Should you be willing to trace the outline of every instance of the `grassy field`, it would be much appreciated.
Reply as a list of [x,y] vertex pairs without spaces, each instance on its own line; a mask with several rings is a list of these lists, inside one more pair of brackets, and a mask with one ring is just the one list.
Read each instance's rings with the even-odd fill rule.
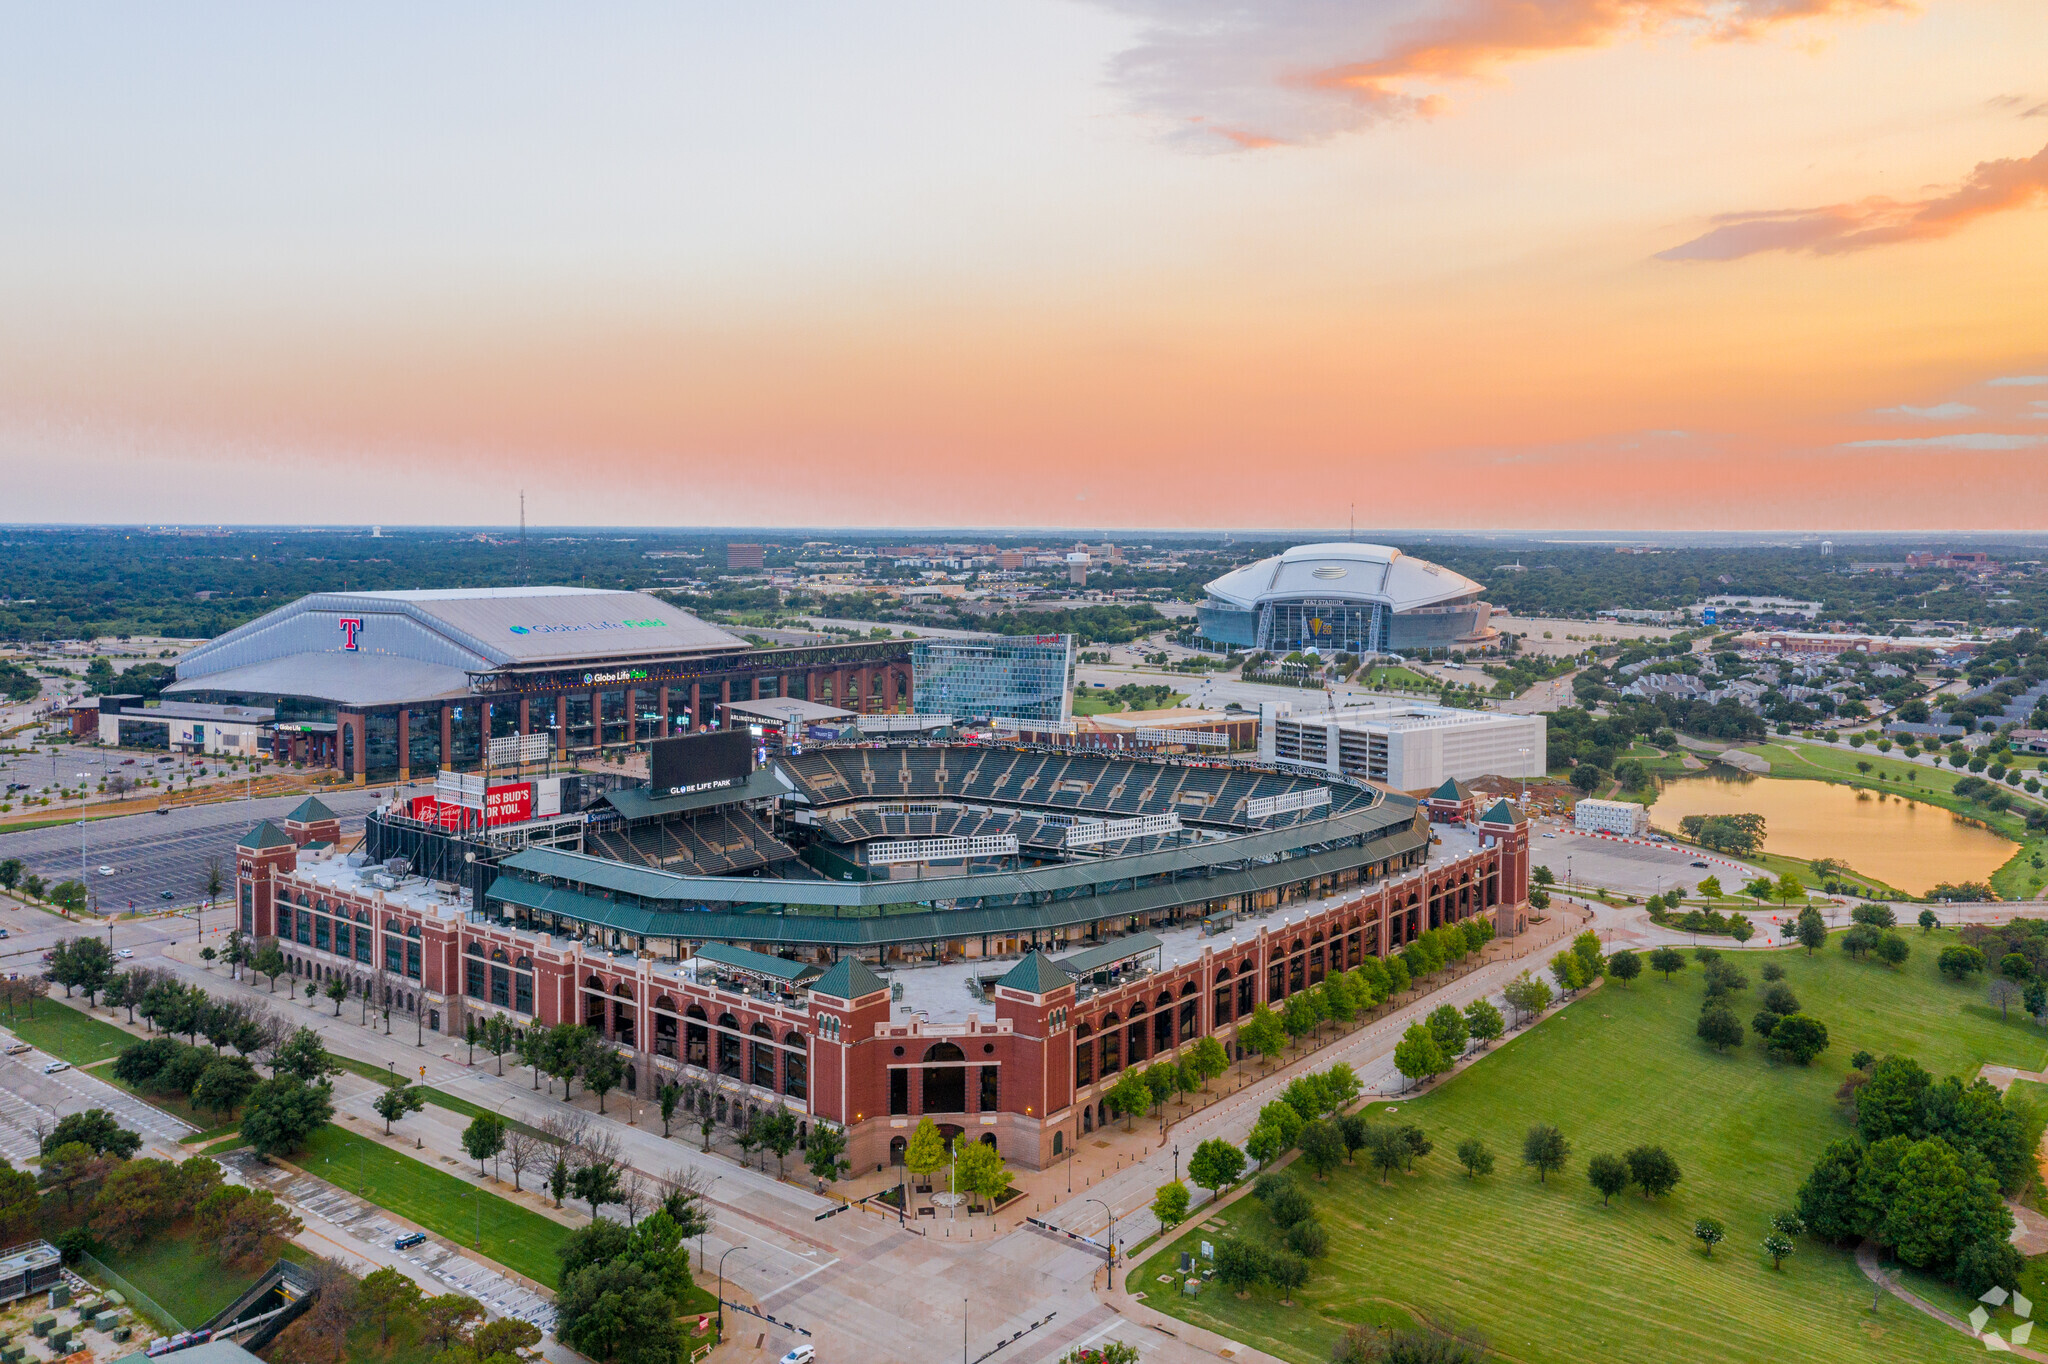
[[477,1248],[484,1255],[546,1285],[555,1285],[559,1265],[554,1251],[573,1229],[493,1194],[472,1179],[446,1172],[330,1124],[318,1130],[306,1149],[288,1158],[295,1164],[339,1186],[363,1193],[366,1198],[452,1241]]
[[256,1281],[263,1269],[239,1270],[218,1262],[196,1245],[188,1226],[147,1240],[135,1249],[124,1253],[101,1251],[98,1257],[109,1267],[136,1285],[179,1321],[186,1330],[197,1327],[228,1306]]
[[[1947,809],[1977,822],[2019,845],[2012,857],[1992,874],[1991,885],[2001,899],[2032,899],[2048,881],[2048,870],[2034,865],[2035,857],[2048,858],[2048,835],[2027,830],[2022,812],[2038,799],[2008,786],[2020,813],[1999,813],[1953,794],[1955,781],[1969,772],[1944,765],[1938,769],[1881,754],[1869,746],[1856,750],[1843,745],[1803,743],[1782,739],[1743,749],[1770,762],[1772,777],[1831,781],[1908,797]],[[1858,762],[1870,763],[1870,772],[1859,771]]]
[[1353,678],[1353,684],[1370,687],[1386,686],[1390,688],[1432,693],[1441,691],[1441,684],[1427,676],[1403,667],[1382,665],[1373,667]]
[[0,1021],[20,1038],[55,1057],[83,1066],[110,1059],[139,1040],[136,1036],[54,999],[37,1002],[32,1019],[25,1011]]
[[[1964,1360],[1984,1349],[1887,1297],[1873,1313],[1870,1290],[1848,1253],[1805,1239],[1780,1273],[1757,1250],[1771,1213],[1787,1207],[1822,1147],[1850,1129],[1832,1098],[1856,1049],[1911,1054],[1939,1075],[2000,1061],[2035,1070],[2048,1055],[2048,1035],[2027,1021],[2004,1022],[1981,1005],[1981,990],[1944,981],[1933,963],[1953,935],[1908,930],[1913,957],[1896,973],[1830,950],[1743,954],[1756,989],[1763,960],[1778,960],[1807,1010],[1829,1024],[1834,1045],[1808,1069],[1772,1064],[1753,1043],[1719,1055],[1693,1037],[1702,983],[1694,966],[1669,986],[1651,976],[1626,989],[1608,986],[1510,1042],[1434,1093],[1381,1107],[1428,1130],[1436,1150],[1383,1188],[1365,1168],[1342,1167],[1313,1194],[1332,1246],[1293,1309],[1264,1287],[1243,1303],[1213,1283],[1194,1301],[1157,1282],[1177,1254],[1219,1234],[1205,1227],[1169,1242],[1132,1276],[1153,1306],[1303,1364],[1321,1362],[1345,1323],[1431,1318],[1484,1333],[1504,1355],[1526,1362],[1713,1358],[1730,1362]],[[1584,1177],[1588,1157],[1650,1141],[1668,1147],[1685,1173],[1677,1192],[1657,1205],[1628,1193],[1604,1208]],[[1568,1170],[1542,1184],[1518,1164],[1521,1135],[1539,1121],[1558,1124],[1573,1145]],[[1487,1141],[1500,1161],[1495,1175],[1471,1182],[1460,1175],[1454,1147],[1474,1134]],[[1223,1213],[1236,1233],[1270,1234],[1258,1205],[1245,1199]],[[1722,1220],[1729,1238],[1709,1259],[1690,1232],[1699,1216]]]

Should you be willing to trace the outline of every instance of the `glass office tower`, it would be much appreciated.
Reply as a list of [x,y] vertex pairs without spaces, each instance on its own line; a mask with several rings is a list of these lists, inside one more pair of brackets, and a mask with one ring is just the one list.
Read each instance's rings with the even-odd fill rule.
[[1022,720],[1059,721],[1070,718],[1075,662],[1074,638],[1070,634],[976,639],[916,639],[912,652],[914,706],[918,713],[950,715],[964,722],[1006,717]]

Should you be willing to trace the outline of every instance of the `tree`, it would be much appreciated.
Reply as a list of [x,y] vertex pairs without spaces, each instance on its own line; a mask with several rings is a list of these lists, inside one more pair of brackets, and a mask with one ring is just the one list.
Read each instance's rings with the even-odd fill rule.
[[945,1144],[934,1123],[928,1118],[922,1118],[906,1142],[903,1160],[905,1171],[919,1183],[927,1181],[933,1172],[946,1162]]
[[468,1328],[484,1320],[484,1309],[476,1299],[457,1293],[448,1293],[425,1299],[419,1306],[418,1313],[421,1324],[421,1341],[435,1355],[449,1350],[463,1337]]
[[1437,1044],[1447,1062],[1461,1055],[1468,1046],[1470,1035],[1465,1015],[1451,1004],[1444,1004],[1430,1013],[1425,1021],[1425,1025]]
[[260,1084],[261,1080],[254,1068],[244,1057],[221,1057],[210,1062],[201,1074],[191,1093],[192,1102],[198,1108],[216,1113],[221,1119],[226,1120]]
[[599,1102],[598,1111],[603,1113],[605,1096],[623,1080],[625,1072],[625,1061],[617,1049],[607,1045],[597,1045],[590,1048],[582,1063],[582,1068],[586,1089],[598,1095]]
[[1433,1149],[1433,1143],[1421,1126],[1411,1123],[1402,1126],[1399,1130],[1405,1152],[1404,1169],[1412,1170],[1413,1159],[1427,1156]]
[[1185,1183],[1177,1180],[1156,1188],[1152,1210],[1162,1229],[1169,1231],[1185,1219],[1189,1210],[1190,1194]]
[[1903,1262],[1917,1268],[1950,1265],[1967,1246],[1984,1239],[2007,1240],[2014,1220],[2002,1197],[1990,1162],[1974,1150],[1960,1152],[1944,1140],[1934,1138],[1908,1143],[1898,1156],[1895,1175],[1881,1221],[1871,1233]]
[[108,1155],[124,1160],[133,1157],[142,1144],[141,1135],[121,1127],[113,1115],[104,1109],[95,1108],[61,1117],[50,1132],[41,1139],[40,1152],[46,1156],[58,1148],[75,1142],[84,1144],[96,1155]]
[[1496,1160],[1484,1141],[1477,1137],[1469,1137],[1460,1143],[1456,1150],[1457,1157],[1468,1179],[1493,1173]]
[[1713,1247],[1725,1238],[1725,1227],[1715,1219],[1703,1217],[1696,1220],[1692,1234],[1703,1243],[1707,1257],[1711,1258]]
[[1937,914],[1930,908],[1922,908],[1917,917],[1917,921],[1924,934],[1929,933],[1938,925],[1939,921]]
[[393,1123],[412,1113],[422,1111],[426,1105],[425,1095],[418,1087],[405,1083],[386,1088],[373,1101],[372,1109],[386,1122],[386,1134],[390,1136]]
[[1554,956],[1550,963],[1551,973],[1557,981],[1559,989],[1567,996],[1589,983],[1584,964],[1580,957],[1571,952],[1561,952]]
[[1373,1123],[1368,1125],[1362,1144],[1369,1166],[1379,1173],[1384,1185],[1391,1173],[1404,1167],[1410,1157],[1407,1141],[1399,1129],[1389,1124]]
[[1991,979],[1988,990],[1988,1001],[2000,1008],[2002,1020],[2009,1018],[2009,1008],[2012,1003],[2023,1001],[2023,993],[2019,986],[2009,979],[2002,976]]
[[1251,1015],[1240,1024],[1237,1037],[1240,1044],[1269,1061],[1283,1052],[1286,1044],[1286,1034],[1279,1019],[1268,1006],[1262,1003],[1255,1007]]
[[67,1213],[72,1210],[79,1195],[92,1193],[118,1162],[116,1158],[98,1154],[82,1142],[71,1142],[48,1151],[42,1157],[37,1179],[41,1188],[58,1190],[63,1196]]
[[1745,943],[1754,936],[1756,930],[1748,918],[1740,914],[1732,916],[1733,921],[1729,928],[1729,935],[1739,944]]
[[194,1224],[200,1239],[223,1264],[237,1266],[274,1259],[284,1243],[304,1229],[302,1222],[269,1192],[253,1190],[241,1185],[224,1185],[209,1192],[194,1209]]
[[1523,1163],[1539,1170],[1539,1182],[1547,1182],[1548,1173],[1559,1172],[1565,1167],[1570,1151],[1569,1142],[1554,1125],[1540,1124],[1528,1128],[1523,1147]]
[[1630,1149],[1622,1158],[1627,1167],[1629,1178],[1641,1191],[1644,1197],[1653,1199],[1667,1196],[1681,1179],[1681,1172],[1675,1159],[1661,1146],[1643,1145]]
[[276,941],[265,944],[257,950],[249,964],[255,972],[268,978],[273,994],[278,979],[288,971],[288,964]]
[[330,978],[322,992],[334,1004],[334,1015],[339,1018],[342,1002],[349,996],[349,983],[342,977],[337,975]]
[[1162,1109],[1166,1100],[1177,1092],[1184,1092],[1187,1087],[1177,1063],[1169,1060],[1162,1060],[1146,1068],[1141,1074],[1151,1099],[1151,1107],[1156,1114]]
[[1292,1307],[1291,1294],[1305,1284],[1309,1276],[1307,1264],[1302,1258],[1288,1251],[1270,1253],[1265,1276],[1281,1292],[1283,1305]]
[[1795,933],[1800,944],[1807,949],[1809,955],[1826,944],[1828,933],[1826,922],[1817,909],[1807,905],[1800,913],[1796,922]]
[[563,1201],[569,1190],[572,1170],[565,1156],[559,1152],[550,1168],[547,1180],[547,1189],[558,1209],[562,1206]]
[[1464,1016],[1470,1037],[1479,1043],[1482,1049],[1502,1036],[1504,1032],[1504,1020],[1500,1010],[1487,999],[1482,998],[1473,1001],[1465,1007]]
[[1222,1238],[1215,1246],[1214,1266],[1216,1278],[1240,1298],[1247,1297],[1251,1289],[1266,1278],[1268,1257],[1263,1245],[1233,1235]]
[[1648,955],[1648,964],[1650,968],[1664,975],[1667,985],[1674,974],[1685,969],[1687,965],[1683,952],[1673,946],[1652,950]]
[[843,1158],[848,1144],[844,1132],[840,1129],[822,1123],[813,1126],[805,1153],[805,1164],[812,1174],[821,1180],[835,1182],[850,1172],[850,1164]]
[[1359,987],[1350,975],[1342,971],[1332,971],[1318,987],[1318,1005],[1321,1016],[1340,1025],[1348,1025],[1363,1006],[1363,998]]
[[1625,987],[1640,975],[1642,970],[1642,960],[1633,950],[1623,949],[1610,955],[1607,963],[1609,976],[1618,981]]
[[1772,891],[1773,896],[1789,906],[1796,901],[1804,901],[1807,892],[1805,887],[1798,877],[1788,871],[1782,874],[1777,880]]
[[286,1073],[263,1082],[252,1093],[245,1106],[239,1132],[260,1155],[288,1154],[302,1146],[312,1133],[331,1119],[333,1111],[330,1088],[324,1084],[307,1084],[295,1074]]
[[1958,982],[1966,981],[1970,976],[1983,970],[1985,966],[1984,953],[1979,948],[1962,945],[1952,945],[1943,949],[1937,959],[1937,966],[1942,974]]
[[683,1092],[680,1085],[671,1080],[660,1085],[656,1091],[656,1097],[663,1124],[663,1135],[666,1140],[671,1134],[672,1117],[680,1102]]
[[1731,1009],[1720,1004],[1703,1010],[1696,1026],[1696,1034],[1719,1052],[1740,1044],[1744,1036],[1743,1024]]
[[1766,1235],[1761,1243],[1761,1249],[1771,1258],[1773,1270],[1781,1270],[1783,1260],[1793,1254],[1795,1249],[1794,1242],[1784,1232],[1774,1229]]
[[1188,1164],[1188,1176],[1199,1186],[1209,1190],[1213,1193],[1235,1182],[1243,1172],[1245,1164],[1245,1154],[1229,1142],[1219,1138],[1203,1140],[1194,1150]]
[[557,1302],[557,1334],[565,1343],[601,1364],[667,1364],[684,1356],[688,1345],[686,1328],[677,1316],[674,1299],[654,1282],[647,1270],[629,1258],[587,1267],[565,1277]]
[[408,1320],[416,1315],[423,1295],[417,1283],[393,1267],[386,1266],[363,1277],[359,1284],[357,1298],[359,1307],[378,1322],[381,1343],[389,1345],[392,1320]]
[[1782,1017],[1769,1034],[1768,1045],[1772,1055],[1806,1066],[1830,1045],[1827,1029],[1820,1021],[1801,1012]]
[[2032,965],[2025,955],[2016,951],[2005,953],[2000,959],[1998,964],[2000,975],[2016,982],[2024,982],[2034,975]]
[[1103,1097],[1103,1102],[1111,1113],[1124,1119],[1126,1132],[1131,1130],[1133,1117],[1151,1106],[1153,1093],[1140,1072],[1127,1068]]
[[484,1112],[478,1114],[462,1132],[462,1142],[467,1154],[479,1161],[479,1174],[483,1174],[483,1162],[502,1153],[505,1136],[505,1122],[494,1113]]
[[273,1054],[271,1061],[274,1076],[290,1075],[309,1085],[320,1083],[329,1075],[339,1071],[342,1067],[326,1050],[317,1032],[309,1027],[298,1027]]
[[1604,1207],[1608,1205],[1613,1194],[1623,1191],[1630,1182],[1629,1168],[1622,1157],[1604,1153],[1590,1158],[1587,1169],[1588,1179],[1595,1189],[1602,1194]]
[[1247,1136],[1244,1149],[1247,1156],[1264,1166],[1288,1149],[1277,1128],[1270,1123],[1257,1123]]
[[797,1143],[798,1123],[787,1110],[776,1108],[760,1117],[758,1134],[764,1148],[774,1153],[778,1162],[778,1180],[783,1176],[785,1159]]
[[1346,1151],[1342,1136],[1335,1125],[1324,1120],[1307,1123],[1301,1133],[1299,1141],[1302,1151],[1302,1161],[1322,1180],[1345,1159]]
[[1213,1036],[1205,1035],[1194,1044],[1182,1061],[1183,1070],[1205,1091],[1210,1080],[1223,1074],[1229,1067],[1228,1055],[1220,1042]]
[[1433,1076],[1448,1068],[1449,1063],[1433,1033],[1421,1023],[1411,1024],[1396,1047],[1394,1059],[1397,1068],[1408,1082]]
[[616,1202],[621,1191],[621,1182],[619,1168],[609,1161],[595,1161],[575,1169],[569,1178],[568,1184],[575,1197],[590,1205],[593,1223],[597,1220],[598,1210],[606,1204]]
[[1906,940],[1896,931],[1885,930],[1881,932],[1874,946],[1873,951],[1877,958],[1890,968],[1895,970],[1906,961],[1910,953],[1910,947]]

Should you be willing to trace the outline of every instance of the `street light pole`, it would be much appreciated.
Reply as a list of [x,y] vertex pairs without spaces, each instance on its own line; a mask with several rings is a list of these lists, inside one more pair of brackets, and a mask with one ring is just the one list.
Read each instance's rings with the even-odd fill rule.
[[1092,1197],[1085,1200],[1097,1203],[1104,1208],[1109,1220],[1107,1239],[1108,1256],[1107,1263],[1107,1288],[1113,1292],[1114,1286],[1115,1244],[1114,1235],[1115,1215],[1113,1209],[1101,1199]]
[[717,1319],[719,1335],[721,1342],[723,1337],[723,1265],[725,1257],[734,1251],[746,1248],[742,1246],[735,1246],[722,1253],[718,1270],[718,1277],[719,1281]]

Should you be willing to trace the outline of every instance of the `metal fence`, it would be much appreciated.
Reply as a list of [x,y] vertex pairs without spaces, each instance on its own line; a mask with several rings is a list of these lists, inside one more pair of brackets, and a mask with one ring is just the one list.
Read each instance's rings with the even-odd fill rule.
[[131,1282],[107,1266],[88,1252],[79,1251],[80,1266],[92,1275],[123,1294],[130,1304],[168,1329],[172,1335],[189,1329],[175,1317]]

